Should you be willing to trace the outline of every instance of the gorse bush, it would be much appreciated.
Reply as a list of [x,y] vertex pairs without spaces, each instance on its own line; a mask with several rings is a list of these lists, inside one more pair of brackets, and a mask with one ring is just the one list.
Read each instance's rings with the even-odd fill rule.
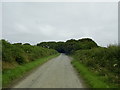
[[[11,44],[7,41],[3,40],[1,40],[2,44],[2,60],[4,63],[7,62],[9,63],[16,62],[16,63],[21,65],[22,64],[26,64],[24,63],[30,62],[39,58],[41,58],[47,56],[52,55],[57,53],[58,52],[52,49],[45,48],[36,46],[33,46],[29,44],[23,44],[22,46],[22,43]],[[5,67],[4,65],[3,67]]]
[[106,78],[106,82],[110,83],[111,84],[115,84],[113,85],[119,86],[120,80],[119,75],[120,71],[119,73],[120,69],[119,70],[120,66],[120,47],[116,46],[110,46],[107,48],[102,48],[102,47],[90,49],[88,50],[79,50],[74,53],[74,57],[82,63],[89,67],[90,70],[95,73],[103,77],[104,78]]

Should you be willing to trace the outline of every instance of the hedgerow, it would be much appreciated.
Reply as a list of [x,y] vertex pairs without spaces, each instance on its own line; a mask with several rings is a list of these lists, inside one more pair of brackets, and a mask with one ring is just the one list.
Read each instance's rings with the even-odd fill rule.
[[79,50],[75,52],[73,56],[77,59],[75,60],[77,60],[88,67],[89,69],[90,70],[100,76],[102,76],[102,77],[105,81],[106,82],[110,84],[116,86],[114,87],[119,87],[120,79],[119,75],[120,73],[120,48],[119,46],[113,46],[115,45],[111,46],[110,46],[106,48],[101,47],[97,48],[95,48],[87,50]]
[[[57,53],[57,51],[54,51],[56,50],[41,47],[35,46],[28,44],[24,44],[18,43],[12,44],[5,40],[1,40],[2,44],[2,60],[5,64],[6,62],[8,63],[12,63],[12,62],[16,63],[20,65],[23,64],[36,60],[36,59],[52,55]],[[5,68],[5,66],[2,67]]]

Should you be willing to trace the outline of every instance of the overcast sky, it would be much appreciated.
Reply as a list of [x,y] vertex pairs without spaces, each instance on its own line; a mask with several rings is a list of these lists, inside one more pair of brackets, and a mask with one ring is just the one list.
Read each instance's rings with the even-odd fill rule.
[[47,41],[65,41],[69,39],[79,39],[85,37],[91,38],[96,41],[98,45],[102,46],[106,46],[110,44],[114,44],[118,43],[118,11],[117,2],[105,3],[106,2],[101,3],[99,2],[81,3],[83,2],[75,3],[71,3],[69,2],[65,3],[60,2],[56,3],[52,3],[47,2],[45,3],[40,2],[38,3],[30,2],[26,2],[17,3],[13,2],[9,3],[3,3],[2,9],[3,11],[2,10],[3,17],[2,15],[3,23],[2,21],[3,26],[2,37],[3,38],[13,43],[16,42],[20,42],[24,43],[27,42],[33,44],[37,44],[38,42]]

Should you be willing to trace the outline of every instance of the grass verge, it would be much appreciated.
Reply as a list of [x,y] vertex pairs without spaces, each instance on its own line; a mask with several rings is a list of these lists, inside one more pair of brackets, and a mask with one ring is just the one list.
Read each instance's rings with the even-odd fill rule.
[[10,83],[16,79],[21,77],[25,75],[25,73],[41,65],[51,59],[58,56],[60,54],[56,54],[51,56],[50,56],[39,59],[36,60],[26,64],[22,65],[20,65],[16,67],[13,69],[5,70],[2,74],[2,86],[5,87],[10,84]]
[[90,71],[89,70],[88,68],[77,60],[73,60],[72,63],[72,64],[76,69],[79,73],[80,75],[81,76],[82,76],[85,81],[90,87],[91,88],[111,88],[109,85],[102,80],[101,81],[100,77]]

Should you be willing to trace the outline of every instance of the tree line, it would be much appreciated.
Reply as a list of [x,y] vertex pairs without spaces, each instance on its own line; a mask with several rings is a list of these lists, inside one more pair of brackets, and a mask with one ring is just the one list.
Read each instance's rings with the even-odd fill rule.
[[65,42],[42,42],[37,44],[37,46],[43,47],[47,48],[54,49],[59,52],[61,53],[70,54],[74,53],[74,51],[79,50],[91,49],[97,47],[98,47],[97,43],[92,40],[93,39],[88,38],[85,38],[77,40],[73,39],[68,40]]

